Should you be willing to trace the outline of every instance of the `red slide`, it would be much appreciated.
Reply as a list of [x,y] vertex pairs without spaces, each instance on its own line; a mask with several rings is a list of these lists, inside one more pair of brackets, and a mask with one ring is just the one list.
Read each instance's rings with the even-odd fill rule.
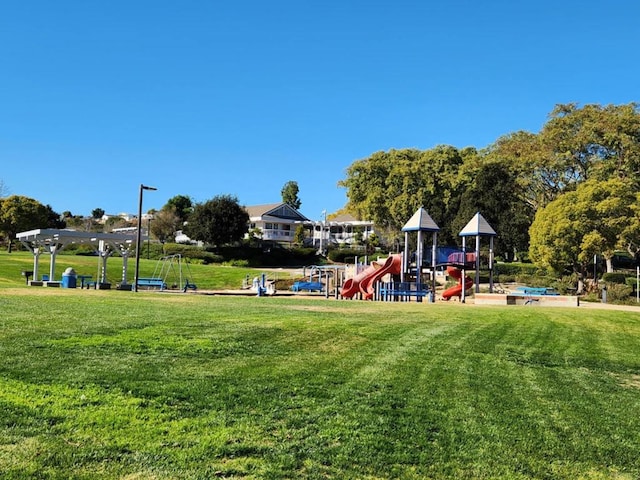
[[[453,266],[449,266],[447,269],[447,274],[452,277],[458,280],[458,284],[445,290],[442,295],[443,299],[448,300],[453,296],[462,297],[462,274],[461,270]],[[465,275],[465,291],[473,286],[474,282],[470,277]]]
[[391,255],[382,262],[373,261],[370,266],[351,279],[346,280],[340,291],[341,295],[346,298],[350,298],[359,292],[363,294],[363,298],[369,300],[373,297],[375,290],[375,285],[385,274],[400,274],[402,265],[402,254]]

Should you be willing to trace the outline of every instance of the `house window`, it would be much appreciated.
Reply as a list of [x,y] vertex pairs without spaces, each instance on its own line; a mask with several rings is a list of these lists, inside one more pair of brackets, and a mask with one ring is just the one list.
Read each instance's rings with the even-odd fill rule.
[[290,231],[291,229],[291,225],[287,224],[283,224],[285,225],[282,225],[282,230],[286,231]]
[[265,225],[265,229],[268,230],[274,229],[273,228],[273,224],[271,223],[266,223]]
[[250,229],[254,229],[256,228],[256,224],[254,223],[250,223]]

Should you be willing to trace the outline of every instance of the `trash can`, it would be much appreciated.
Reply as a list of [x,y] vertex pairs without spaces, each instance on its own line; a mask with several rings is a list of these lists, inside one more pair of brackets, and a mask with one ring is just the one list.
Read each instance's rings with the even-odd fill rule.
[[63,272],[62,277],[62,282],[61,284],[62,288],[76,288],[77,284],[77,274],[73,268],[69,267]]

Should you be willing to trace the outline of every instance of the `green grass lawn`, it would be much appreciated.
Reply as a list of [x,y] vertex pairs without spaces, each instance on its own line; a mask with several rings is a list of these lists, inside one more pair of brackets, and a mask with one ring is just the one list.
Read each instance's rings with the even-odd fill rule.
[[[31,255],[0,253],[0,479],[129,479],[293,478],[380,479],[469,478],[542,479],[640,479],[640,313],[586,308],[476,307],[471,305],[382,303],[274,297],[234,297],[26,287],[20,272],[33,266]],[[195,281],[217,288],[234,288],[251,270],[195,265]],[[96,257],[59,256],[59,269],[73,266],[78,272],[95,267]],[[141,262],[141,272],[152,273],[156,262]],[[121,260],[112,259],[109,264],[117,276]]]
[[355,479],[493,478],[636,479],[640,476],[640,314],[579,308],[476,307],[463,305],[376,303],[317,299],[234,297],[15,287],[0,289],[0,475],[1,479],[111,479],[318,478]]
[[[182,271],[183,279],[187,278],[201,289],[239,289],[247,275],[250,279],[261,274],[262,270],[215,265],[185,264]],[[33,271],[33,255],[28,252],[15,252],[9,255],[3,250],[0,254],[0,288],[17,286],[26,284],[25,278],[21,274],[22,270]],[[72,267],[78,275],[92,275],[94,280],[98,279],[100,258],[96,256],[85,256],[60,254],[56,258],[56,280],[60,280],[65,268]],[[110,257],[107,262],[107,281],[115,285],[121,282],[123,267],[122,257]],[[140,258],[140,277],[150,277],[163,271],[163,265],[161,261]],[[179,271],[177,267],[169,269],[168,263],[164,268],[163,277],[168,285],[179,282]],[[39,274],[49,274],[50,255],[44,254],[40,256]],[[128,282],[133,283],[135,264],[135,258],[130,258],[128,264]],[[284,278],[290,276],[283,273]]]

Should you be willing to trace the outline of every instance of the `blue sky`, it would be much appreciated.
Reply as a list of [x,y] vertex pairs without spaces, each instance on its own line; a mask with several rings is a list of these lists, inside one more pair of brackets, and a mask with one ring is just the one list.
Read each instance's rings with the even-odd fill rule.
[[617,104],[639,101],[640,71],[638,36],[640,4],[634,0],[591,1],[423,0],[226,1],[55,1],[34,0],[26,2],[3,2],[0,11],[0,179],[11,194],[27,195],[62,211],[86,215],[99,206],[109,213],[136,212],[140,182],[159,189],[145,194],[144,210],[161,207],[174,195],[188,195],[200,203],[220,194],[233,194],[245,205],[279,202],[281,187],[290,179],[299,183],[302,213],[314,220],[345,206],[345,190],[337,186],[349,165],[380,150],[407,148],[428,149],[440,144],[485,148],[503,135],[520,130],[538,132],[556,103]]

